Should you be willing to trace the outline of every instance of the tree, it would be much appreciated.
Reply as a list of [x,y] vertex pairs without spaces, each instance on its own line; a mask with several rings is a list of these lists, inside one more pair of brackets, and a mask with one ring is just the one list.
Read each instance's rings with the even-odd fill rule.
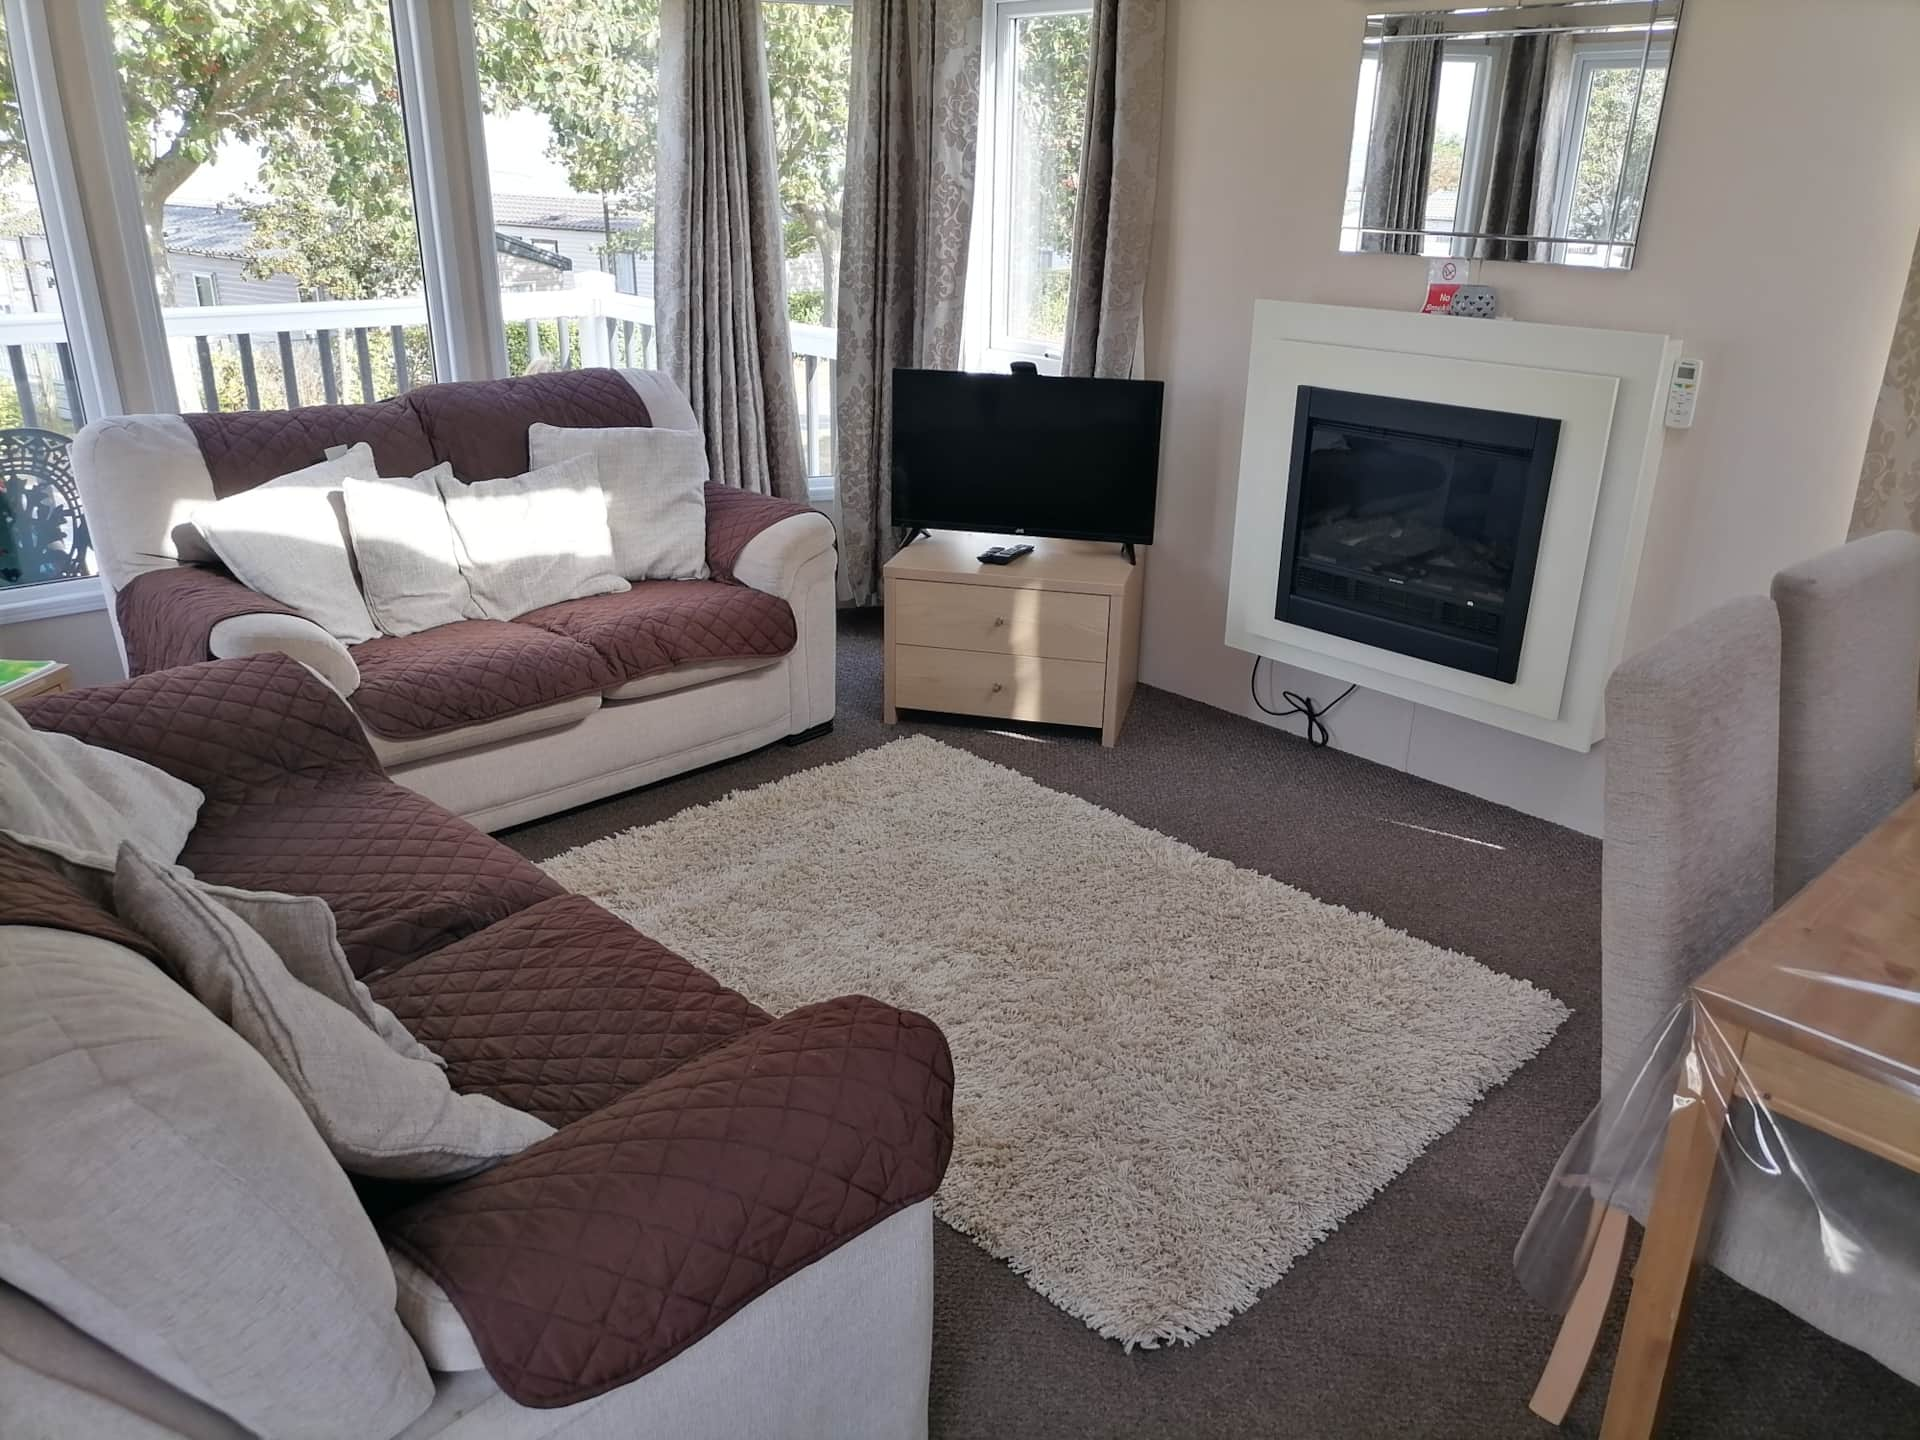
[[[575,191],[600,197],[605,250],[651,250],[657,148],[659,0],[475,0],[476,45],[487,107],[494,114],[529,108],[545,117],[552,132],[551,158],[564,167]],[[643,217],[641,229],[616,229],[612,220],[616,201],[624,213]]]
[[[1576,166],[1567,234],[1574,237],[1604,241],[1630,239],[1637,233],[1639,209],[1644,197],[1667,71],[1664,67],[1648,67],[1643,82],[1637,65],[1599,68],[1590,87]],[[1617,192],[1621,208],[1617,217],[1612,213]]]
[[336,185],[346,185],[370,171],[391,171],[394,156],[405,156],[386,8],[347,0],[113,0],[109,5],[145,226],[163,299],[172,299],[163,232],[166,201],[226,143],[255,144],[286,174],[315,143],[330,152]]
[[[1012,240],[1021,254],[1071,254],[1082,155],[1090,66],[1090,21],[1086,15],[1037,16],[1020,22],[1013,150],[1018,159],[1019,200],[1015,212],[1025,223]],[[1020,321],[1030,335],[1054,338],[1064,335],[1070,273],[1062,268],[1050,268],[1038,274],[1019,301]]]
[[[852,11],[850,6],[777,3],[762,6],[775,128],[776,155],[789,256],[811,249],[819,256],[823,278],[818,304],[826,325],[835,324],[852,57]],[[813,301],[789,296],[792,308],[811,314]]]

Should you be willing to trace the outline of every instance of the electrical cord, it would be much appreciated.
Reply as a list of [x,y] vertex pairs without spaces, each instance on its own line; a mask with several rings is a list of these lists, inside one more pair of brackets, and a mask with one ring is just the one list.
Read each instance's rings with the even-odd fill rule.
[[1271,708],[1261,698],[1257,682],[1262,657],[1255,656],[1250,677],[1250,690],[1253,702],[1264,714],[1278,719],[1299,715],[1305,716],[1306,737],[1315,748],[1325,747],[1330,742],[1330,732],[1323,719],[1357,689],[1357,683],[1351,685],[1331,702],[1322,707],[1311,698],[1286,690],[1280,692],[1290,708],[1283,710]]

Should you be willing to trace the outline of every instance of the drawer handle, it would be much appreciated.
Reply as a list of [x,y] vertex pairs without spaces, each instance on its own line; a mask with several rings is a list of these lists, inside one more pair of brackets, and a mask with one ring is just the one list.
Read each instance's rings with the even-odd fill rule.
[[995,616],[994,623],[994,627],[1003,627],[1007,624],[1005,617]]
[[1003,689],[1003,684],[1000,682],[994,682],[991,687],[992,693],[1000,693]]

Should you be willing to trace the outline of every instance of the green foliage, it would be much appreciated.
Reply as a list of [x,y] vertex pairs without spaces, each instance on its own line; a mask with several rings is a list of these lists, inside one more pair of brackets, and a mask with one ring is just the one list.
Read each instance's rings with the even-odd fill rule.
[[[385,7],[354,0],[110,0],[109,8],[144,218],[160,282],[168,286],[161,229],[165,203],[225,142],[260,146],[268,172],[284,185],[297,184],[301,203],[338,205],[350,189],[405,170],[389,17]],[[325,174],[311,174],[311,159],[322,152],[329,158]],[[342,227],[354,223],[351,212],[334,217]],[[374,262],[376,270],[393,262],[385,255]]]
[[580,365],[580,336],[578,322],[547,320],[536,322],[539,338],[540,358],[536,362],[532,356],[526,324],[522,322],[510,322],[505,333],[510,375],[519,376],[532,370],[547,371],[559,368],[560,328],[562,323],[567,325],[572,368]]
[[1429,193],[1436,191],[1458,192],[1461,184],[1464,158],[1464,136],[1451,131],[1437,134],[1434,141],[1428,180]]
[[[1568,234],[1585,240],[1629,239],[1636,233],[1640,207],[1644,196],[1667,73],[1665,67],[1647,69],[1643,85],[1637,65],[1599,69],[1592,79],[1575,176]],[[1620,209],[1617,221],[1610,226],[1616,189],[1624,161],[1625,177],[1618,186]]]
[[1015,238],[1022,247],[1071,252],[1085,120],[1090,62],[1090,20],[1085,14],[1036,17],[1019,21],[1015,149],[1027,162],[1027,173],[1020,187],[1028,233]]
[[1029,333],[1035,336],[1056,338],[1065,336],[1071,276],[1069,271],[1061,269],[1047,272],[1039,278],[1038,293],[1034,296],[1029,322]]
[[303,299],[358,299],[410,293],[421,284],[421,266],[404,151],[346,156],[326,144],[306,136],[290,138],[270,151],[260,174],[272,199],[242,208],[253,227],[245,272],[256,280],[287,272],[298,282]]
[[[794,257],[812,250],[819,257],[823,279],[818,316],[805,323],[832,323],[836,304],[852,62],[852,7],[841,4],[770,3],[762,6],[787,252]],[[789,313],[800,320],[799,297],[789,296]]]
[[790,319],[795,323],[816,325],[830,323],[825,317],[825,292],[819,289],[794,290],[788,293],[788,309]]
[[574,190],[613,202],[621,214],[645,216],[649,224],[639,238],[609,229],[604,237],[608,249],[652,249],[658,100],[659,0],[475,0],[473,8],[477,51],[487,110],[498,115],[525,108],[543,115],[553,132],[551,157],[565,168]]

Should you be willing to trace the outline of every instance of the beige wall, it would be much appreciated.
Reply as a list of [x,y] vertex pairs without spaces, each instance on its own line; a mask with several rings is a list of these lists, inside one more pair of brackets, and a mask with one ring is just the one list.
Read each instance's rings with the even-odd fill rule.
[[[1635,268],[1627,275],[1499,263],[1483,267],[1506,312],[1524,320],[1651,331],[1680,336],[1707,365],[1695,428],[1670,433],[1629,639],[1639,646],[1728,596],[1764,589],[1774,570],[1844,537],[1869,422],[1920,217],[1920,4],[1912,0],[1688,0]],[[1336,229],[1346,171],[1364,0],[1176,0],[1170,7],[1168,107],[1148,325],[1148,373],[1168,382],[1160,519],[1149,573],[1143,679],[1246,714],[1249,658],[1221,643],[1252,304],[1259,297],[1396,308],[1415,306],[1425,283],[1421,259],[1337,254]],[[1598,826],[1599,762],[1378,695],[1359,693],[1337,712],[1336,745],[1588,829]],[[1323,701],[1339,687],[1295,673]]]
[[73,668],[75,685],[101,684],[124,678],[124,671],[109,622],[103,609],[88,612],[0,626],[0,658],[63,661]]

